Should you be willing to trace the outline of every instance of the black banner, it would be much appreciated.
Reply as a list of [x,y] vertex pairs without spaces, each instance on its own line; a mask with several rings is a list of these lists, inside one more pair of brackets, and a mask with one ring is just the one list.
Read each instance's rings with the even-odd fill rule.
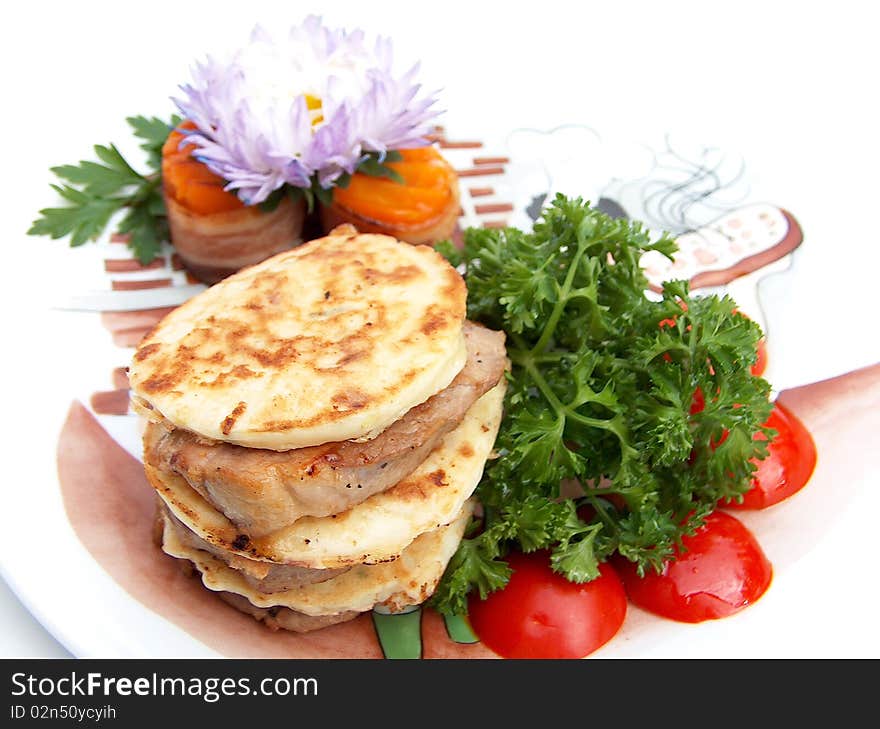
[[509,710],[521,718],[550,697],[577,696],[592,675],[594,688],[605,671],[600,664],[548,662],[456,661],[282,660],[92,660],[13,660],[3,660],[4,704],[0,711],[0,727],[15,727],[33,722],[90,725],[140,726],[141,722],[168,722],[174,727],[189,719],[199,726],[237,726],[280,719],[287,726],[302,726],[305,719],[321,721],[323,726],[336,727],[344,720],[370,725],[381,720],[391,726],[431,725],[430,717],[467,717],[468,722],[495,721]]
[[[859,715],[857,698],[872,671],[840,671],[834,662],[720,661],[513,661],[223,660],[73,660],[4,659],[0,727],[53,724],[176,727],[193,720],[195,727],[248,726],[280,721],[284,727],[303,727],[306,721],[321,721],[320,727],[334,727],[357,721],[356,727],[376,725],[410,727],[453,722],[476,728],[479,724],[541,727],[559,726],[564,720],[586,725],[600,720],[627,727],[643,716],[653,726],[694,721],[702,722],[737,716],[767,719],[782,710],[789,725],[799,715],[818,719],[829,709],[837,726],[856,726],[845,719]],[[856,674],[856,681],[847,678],[847,704],[843,705],[833,687],[847,674]],[[757,686],[774,687],[770,694],[756,690]],[[791,685],[797,700],[783,688]]]

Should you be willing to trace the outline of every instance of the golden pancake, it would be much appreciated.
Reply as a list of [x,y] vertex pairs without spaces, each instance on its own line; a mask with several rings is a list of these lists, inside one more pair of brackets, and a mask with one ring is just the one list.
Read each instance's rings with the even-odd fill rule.
[[323,517],[305,517],[271,534],[257,538],[248,538],[179,476],[145,465],[147,477],[174,515],[189,528],[211,544],[252,559],[319,569],[329,569],[362,563],[373,563],[394,559],[418,536],[453,521],[480,480],[486,460],[490,455],[500,421],[506,381],[502,380],[471,407],[458,427],[446,435],[440,444],[416,470],[393,487],[371,497],[340,514]]
[[400,611],[413,604],[420,604],[431,595],[460,541],[474,505],[468,501],[452,523],[421,535],[401,553],[397,560],[373,565],[358,565],[331,579],[282,592],[264,593],[253,588],[241,574],[210,553],[193,547],[178,532],[184,528],[165,515],[162,548],[169,555],[192,562],[206,587],[212,591],[234,593],[247,599],[249,603],[259,608],[283,607],[310,616],[334,615],[349,612],[364,612],[378,605],[393,612]]
[[204,540],[178,520],[169,510],[161,499],[157,497],[158,504],[155,542],[161,547],[164,532],[168,529],[173,529],[179,542],[185,547],[206,552],[223,562],[226,566],[237,572],[254,590],[264,593],[284,592],[333,578],[350,568],[346,567],[335,569],[312,569],[295,566],[248,559],[236,553],[226,551]]
[[358,235],[354,229],[342,227],[330,235],[281,254],[229,277],[171,312],[140,344],[131,363],[129,375],[135,406],[154,420],[164,420],[206,438],[256,448],[283,450],[376,436],[409,410],[448,386],[465,364],[466,352],[463,331],[466,290],[460,275],[433,248],[406,244],[384,235]]
[[[351,620],[357,617],[362,613],[349,611],[327,616],[309,616],[283,607],[275,606],[271,608],[259,608],[253,605],[245,598],[234,593],[226,592],[218,592],[218,596],[225,602],[237,610],[249,615],[273,631],[281,629],[302,633],[314,631]],[[196,570],[190,563],[184,562],[189,566],[191,575]]]
[[208,442],[186,430],[148,421],[144,435],[144,462],[164,472],[177,474],[249,537],[260,537],[282,528],[305,516],[327,516],[345,511],[373,495],[392,487],[418,467],[448,432],[454,429],[477,399],[498,383],[507,362],[502,334],[465,321],[464,332],[468,350],[468,361],[449,387],[412,409],[371,441],[347,441],[285,451],[248,448],[221,442]]

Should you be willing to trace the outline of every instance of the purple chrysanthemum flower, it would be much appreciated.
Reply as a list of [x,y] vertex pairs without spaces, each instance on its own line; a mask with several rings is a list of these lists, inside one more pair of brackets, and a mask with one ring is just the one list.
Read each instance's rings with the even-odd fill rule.
[[194,147],[193,154],[224,179],[246,204],[258,204],[284,184],[307,189],[314,181],[329,189],[342,174],[352,174],[369,153],[378,153],[382,159],[387,151],[424,145],[437,111],[432,110],[435,100],[432,96],[419,96],[420,87],[415,81],[417,66],[398,78],[393,74],[391,42],[380,37],[370,49],[362,32],[324,28],[319,17],[311,16],[300,26],[292,29],[285,40],[277,41],[261,28],[255,28],[249,45],[222,59],[210,57],[193,68],[193,83],[181,86],[183,97],[174,100],[183,115],[197,126],[182,143]]

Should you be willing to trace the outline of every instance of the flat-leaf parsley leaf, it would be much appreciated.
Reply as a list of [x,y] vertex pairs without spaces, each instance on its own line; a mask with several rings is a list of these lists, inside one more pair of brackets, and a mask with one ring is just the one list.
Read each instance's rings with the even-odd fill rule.
[[126,211],[119,223],[117,231],[128,236],[128,244],[141,263],[146,264],[154,259],[168,234],[167,221],[161,191],[161,148],[171,130],[180,120],[176,115],[169,123],[156,118],[137,116],[126,118],[136,136],[142,140],[141,148],[147,153],[147,164],[151,172],[142,174],[133,169],[114,145],[95,145],[94,152],[99,161],[84,160],[75,165],[63,165],[50,168],[63,184],[52,186],[67,204],[63,207],[47,208],[39,211],[40,216],[28,231],[29,235],[47,235],[54,239],[70,236],[70,246],[78,246],[95,239],[105,230],[112,216],[122,210]]

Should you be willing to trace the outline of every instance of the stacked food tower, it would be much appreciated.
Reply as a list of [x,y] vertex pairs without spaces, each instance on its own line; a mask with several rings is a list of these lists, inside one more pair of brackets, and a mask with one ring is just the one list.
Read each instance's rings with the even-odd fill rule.
[[174,310],[139,345],[129,369],[134,407],[145,417],[144,456],[146,475],[159,496],[158,537],[163,550],[197,572],[205,586],[268,625],[304,632],[347,620],[378,606],[394,613],[429,598],[461,538],[473,507],[470,498],[492,449],[501,414],[506,364],[503,335],[465,320],[466,287],[459,274],[432,247],[407,245],[385,235],[363,235],[344,225],[328,235],[239,272]]

